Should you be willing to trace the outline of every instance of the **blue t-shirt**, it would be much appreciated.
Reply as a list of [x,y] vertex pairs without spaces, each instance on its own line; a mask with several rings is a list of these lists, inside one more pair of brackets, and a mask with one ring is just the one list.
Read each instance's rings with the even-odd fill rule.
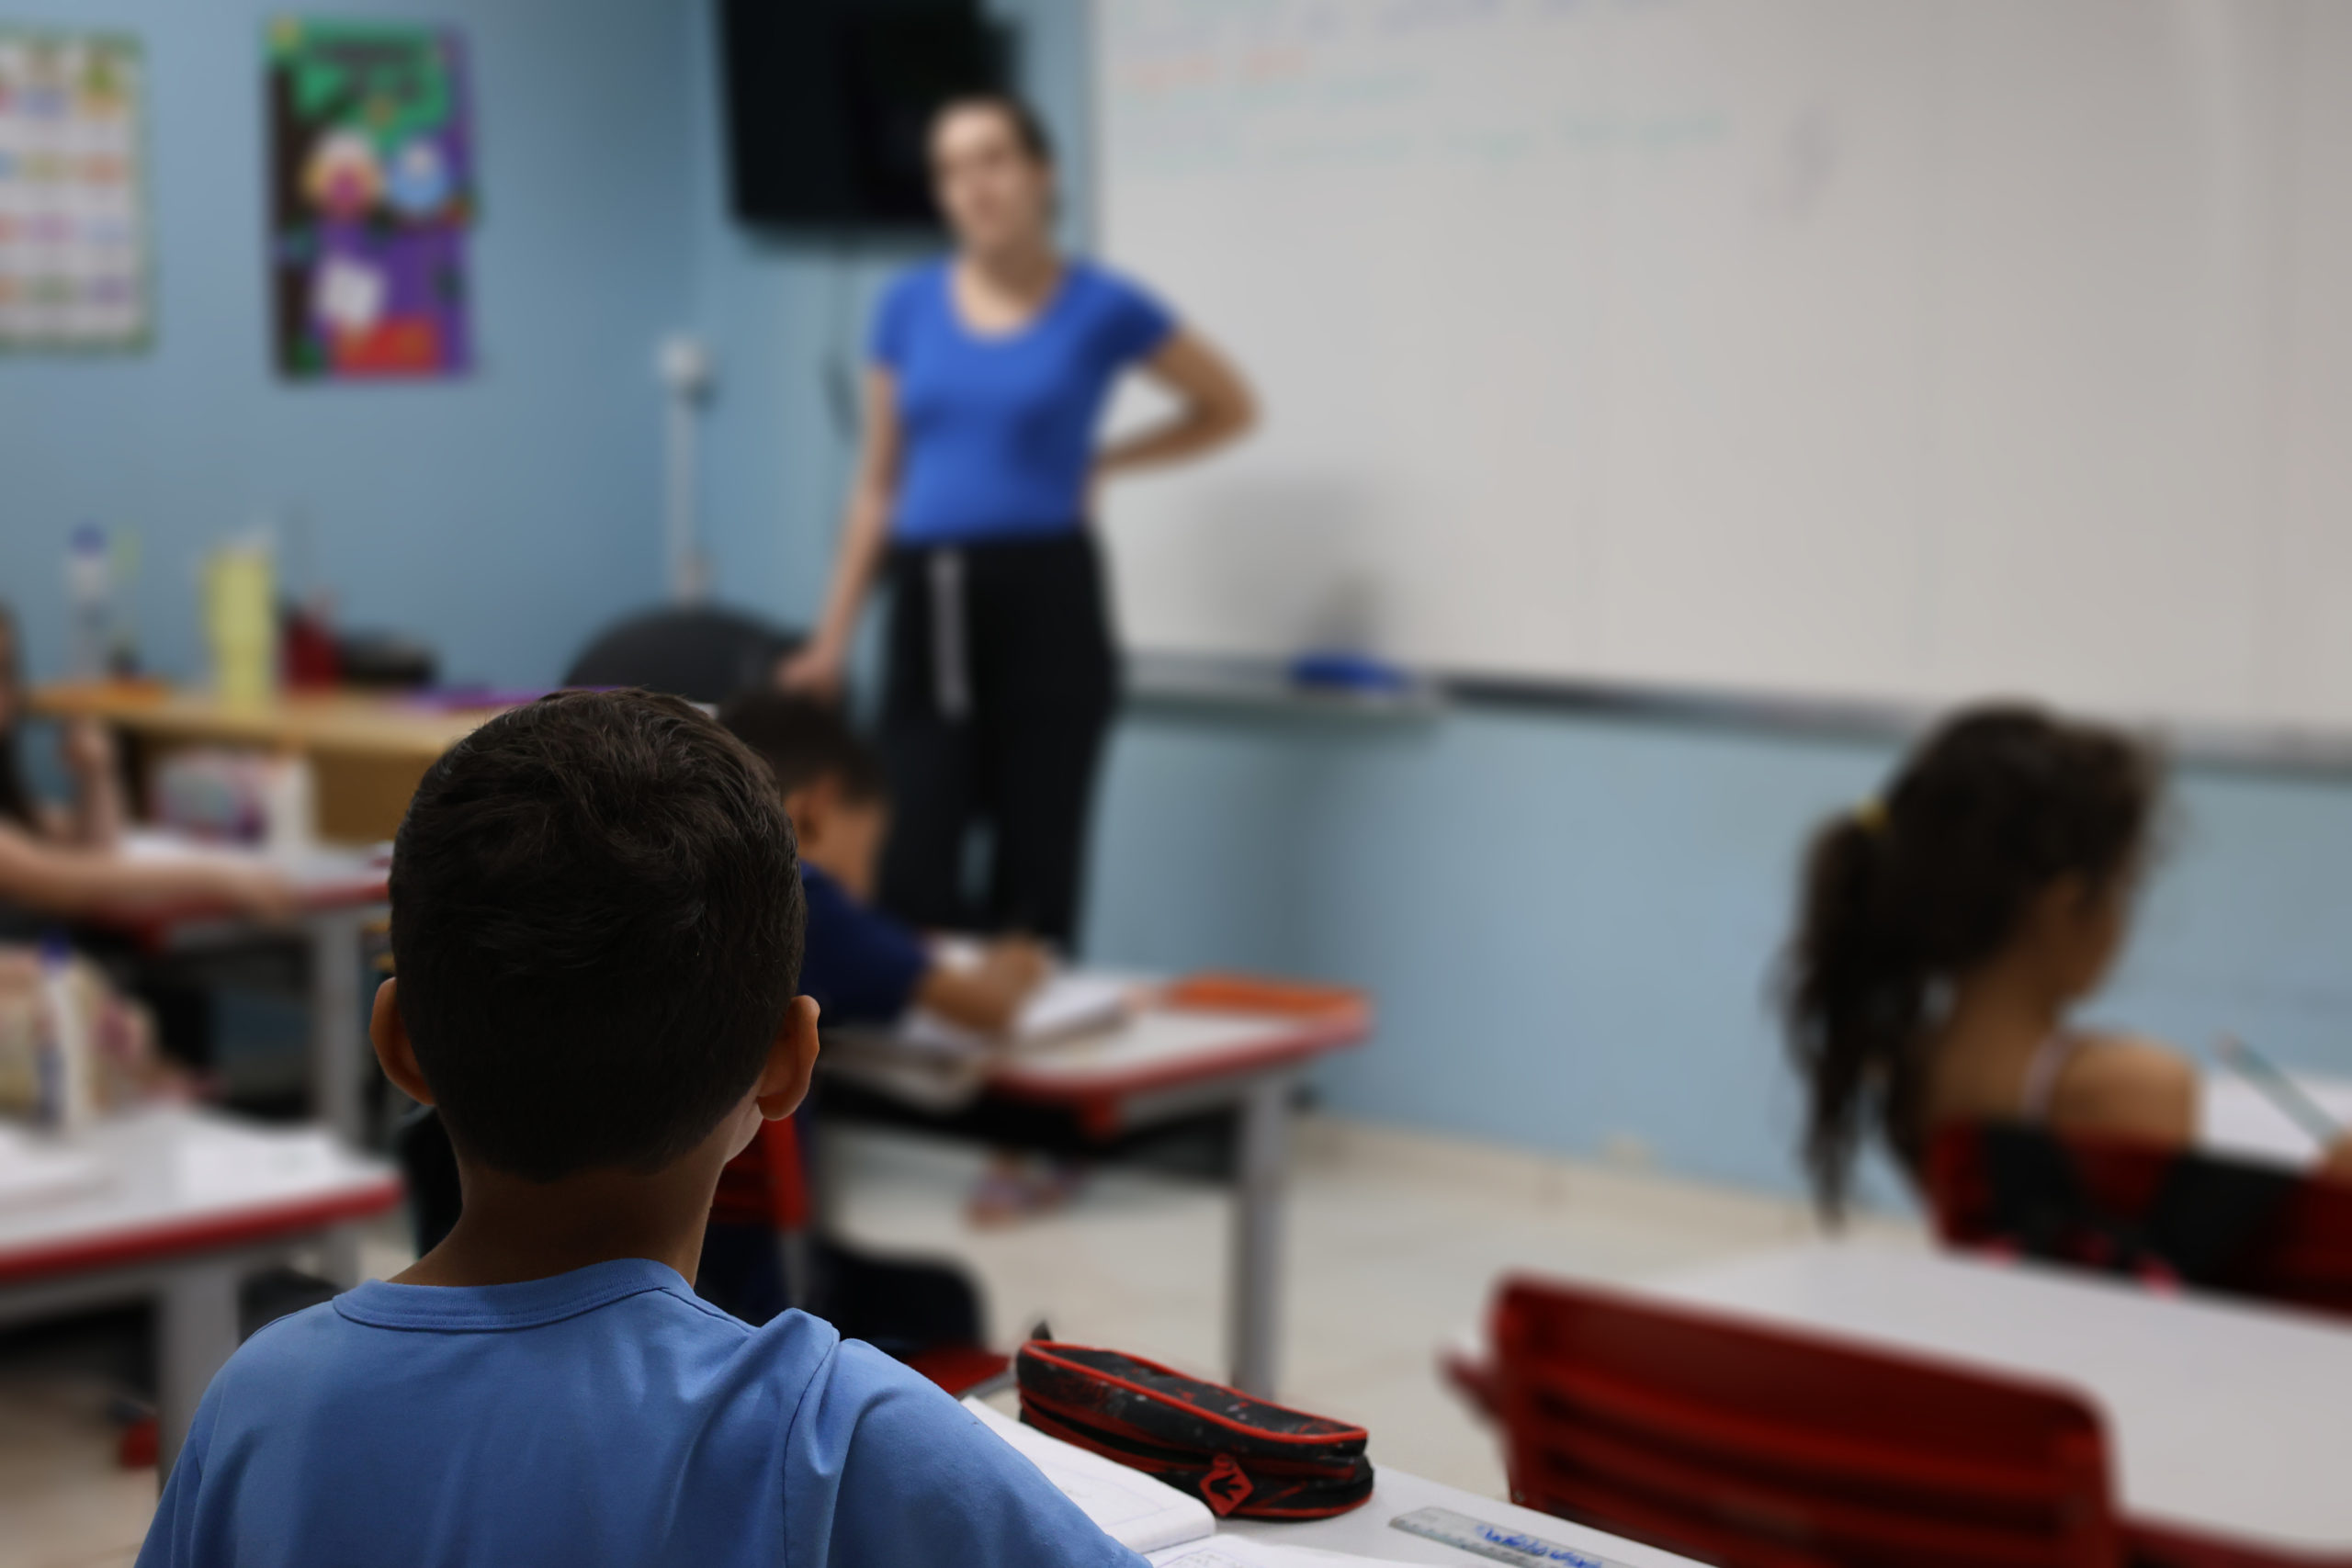
[[892,1023],[905,1012],[933,960],[914,933],[889,916],[855,899],[834,879],[803,859],[800,868],[807,906],[805,950],[800,976],[800,990],[818,1002],[823,1023]]
[[873,325],[872,356],[894,373],[903,442],[892,536],[902,543],[937,545],[1067,532],[1081,522],[1098,427],[1111,388],[1125,367],[1157,352],[1175,328],[1170,312],[1136,285],[1088,263],[1068,263],[1060,287],[1032,322],[1002,337],[975,334],[960,319],[953,300],[948,263],[933,263],[901,276],[884,297]]
[[371,1283],[266,1326],[233,1356],[205,1393],[139,1559],[141,1568],[176,1564],[246,1568],[505,1568],[673,1562],[716,1568],[736,1565],[1082,1564],[1139,1568],[1140,1560],[1104,1535],[1028,1462],[929,1382],[797,1310],[756,1330],[698,1299],[676,1272],[652,1261],[624,1258],[541,1280],[472,1289]]

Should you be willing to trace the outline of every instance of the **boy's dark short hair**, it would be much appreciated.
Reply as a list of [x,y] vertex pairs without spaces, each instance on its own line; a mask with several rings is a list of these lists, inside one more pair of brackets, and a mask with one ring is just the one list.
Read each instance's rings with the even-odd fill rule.
[[853,729],[836,705],[811,697],[771,690],[754,690],[731,698],[720,710],[719,721],[766,762],[775,776],[779,793],[786,796],[828,777],[836,780],[845,799],[861,804],[886,803],[890,795],[887,775],[876,751]]
[[591,1168],[660,1168],[693,1148],[754,1082],[796,990],[806,920],[792,828],[759,760],[702,712],[677,698],[623,691],[562,693],[501,715],[450,749],[425,774],[398,832],[390,880],[399,1004],[421,1066],[458,1148],[488,1166],[541,1181]]

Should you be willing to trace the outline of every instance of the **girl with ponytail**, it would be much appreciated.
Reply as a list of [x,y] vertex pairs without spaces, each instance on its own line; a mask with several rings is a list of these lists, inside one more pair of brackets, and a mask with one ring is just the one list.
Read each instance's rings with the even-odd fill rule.
[[[1860,1142],[1875,1129],[1916,1179],[1929,1131],[1946,1122],[2010,1118],[2182,1145],[2197,1132],[2198,1072],[2183,1055],[2143,1040],[2071,1029],[2067,1015],[2099,986],[2121,948],[2160,795],[2160,771],[2152,754],[2123,735],[2023,706],[1984,706],[1962,712],[1932,733],[1906,761],[1883,797],[1829,821],[1816,832],[1805,867],[1799,927],[1786,973],[1785,1009],[1790,1052],[1810,1094],[1804,1154],[1821,1208],[1833,1215],[1842,1207]],[[2352,1170],[2352,1152],[2339,1147],[2331,1164]]]

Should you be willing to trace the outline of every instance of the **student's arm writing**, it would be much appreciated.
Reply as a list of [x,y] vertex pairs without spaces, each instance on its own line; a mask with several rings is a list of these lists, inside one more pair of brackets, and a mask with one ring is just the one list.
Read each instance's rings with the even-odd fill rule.
[[1025,939],[1004,939],[991,944],[979,964],[961,969],[935,963],[925,974],[915,997],[920,1006],[957,1024],[985,1032],[1002,1032],[1013,1024],[1024,1001],[1045,979],[1050,965],[1045,948]]
[[831,696],[840,691],[848,650],[857,619],[886,548],[899,467],[901,438],[894,376],[888,368],[877,366],[867,370],[864,400],[865,429],[833,573],[817,630],[806,648],[783,662],[776,672],[779,684]]

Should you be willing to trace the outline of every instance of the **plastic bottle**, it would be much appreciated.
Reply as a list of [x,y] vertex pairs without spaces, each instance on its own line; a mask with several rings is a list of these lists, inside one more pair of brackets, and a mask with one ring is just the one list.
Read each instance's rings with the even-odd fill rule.
[[48,1015],[40,1064],[40,1120],[57,1130],[70,1132],[88,1123],[95,1111],[91,1028],[74,987],[72,951],[62,936],[51,932],[41,943],[41,968],[44,1005]]
[[113,642],[111,559],[105,530],[93,521],[77,525],[70,535],[66,563],[66,580],[71,619],[70,672],[74,679],[94,680],[107,676]]

